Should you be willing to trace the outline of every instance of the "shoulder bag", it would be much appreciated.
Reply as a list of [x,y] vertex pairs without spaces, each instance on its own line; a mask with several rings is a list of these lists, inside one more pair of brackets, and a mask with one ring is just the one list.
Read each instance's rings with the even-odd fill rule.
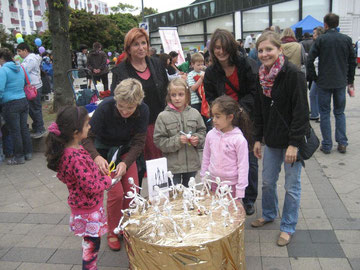
[[36,98],[37,96],[37,90],[35,86],[31,85],[28,77],[27,73],[22,65],[21,66],[24,72],[26,80],[26,84],[27,83],[24,88],[25,93],[28,100],[32,100]]

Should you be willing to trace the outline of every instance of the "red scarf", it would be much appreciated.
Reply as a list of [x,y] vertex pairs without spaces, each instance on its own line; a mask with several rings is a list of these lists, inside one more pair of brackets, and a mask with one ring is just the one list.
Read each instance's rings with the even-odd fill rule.
[[285,60],[285,59],[284,55],[280,54],[277,60],[275,61],[270,70],[267,70],[263,64],[261,66],[259,70],[259,75],[260,85],[262,86],[264,95],[271,98],[271,93],[272,89],[275,79],[282,68],[284,64]]

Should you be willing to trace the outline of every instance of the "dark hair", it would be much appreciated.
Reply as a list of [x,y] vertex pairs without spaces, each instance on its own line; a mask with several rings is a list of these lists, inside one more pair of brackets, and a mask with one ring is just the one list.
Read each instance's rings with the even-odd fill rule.
[[338,27],[339,23],[339,16],[333,13],[329,13],[325,15],[323,21],[324,19],[324,23],[330,28],[334,28]]
[[169,54],[170,57],[173,58],[177,57],[178,55],[178,53],[174,51],[171,51]]
[[213,35],[212,36],[210,43],[210,53],[212,60],[213,63],[219,64],[218,60],[214,54],[214,50],[215,44],[218,40],[220,40],[222,48],[229,54],[229,60],[231,65],[235,64],[237,56],[239,55],[238,46],[238,45],[233,36],[230,32],[224,29],[216,29]]
[[167,68],[168,64],[167,61],[168,59],[171,60],[171,58],[168,54],[164,53],[162,53],[159,55],[159,59],[164,68]]
[[93,49],[96,50],[101,50],[102,46],[101,43],[97,42],[94,42],[93,45]]
[[84,49],[88,49],[88,46],[84,44],[80,44],[79,48],[80,52],[84,50]]
[[304,38],[309,38],[310,37],[310,33],[306,32],[305,34],[304,32]]
[[13,55],[11,51],[7,48],[0,48],[0,58],[2,58],[7,62],[13,61]]
[[244,136],[248,143],[249,151],[252,151],[254,143],[253,132],[253,127],[252,122],[246,110],[239,105],[238,102],[229,96],[223,95],[214,100],[211,106],[212,110],[215,105],[217,105],[221,113],[223,113],[226,115],[235,115],[232,121],[232,125],[238,127],[242,132]]
[[26,51],[31,52],[30,48],[28,44],[23,42],[23,43],[18,44],[17,49],[20,50],[28,50]]
[[58,136],[53,133],[49,132],[49,133],[46,139],[46,147],[45,154],[47,161],[47,167],[54,171],[58,170],[59,163],[64,151],[66,144],[72,141],[74,137],[75,131],[82,132],[84,125],[89,116],[87,110],[83,107],[66,106],[59,111],[55,122],[58,126],[59,130],[62,133]]

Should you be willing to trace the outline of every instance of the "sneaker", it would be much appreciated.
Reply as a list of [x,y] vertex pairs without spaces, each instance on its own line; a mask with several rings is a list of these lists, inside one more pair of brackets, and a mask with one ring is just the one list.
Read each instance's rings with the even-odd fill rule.
[[15,157],[13,158],[9,160],[8,159],[7,165],[18,165],[23,164],[25,163],[25,159],[24,157],[20,158],[15,158]]
[[321,151],[325,154],[330,154],[331,152],[331,150],[327,150],[322,147],[324,146],[322,146],[320,147],[320,151]]
[[31,138],[38,139],[46,135],[47,133],[47,131],[45,130],[42,131],[33,133],[30,134]]
[[337,149],[339,153],[345,154],[346,152],[346,150],[347,146],[339,144],[338,145]]
[[255,209],[254,204],[244,204],[244,206],[246,214],[247,215],[249,216],[254,214],[255,213]]
[[27,153],[29,154],[25,154],[25,160],[28,161],[32,160],[32,153]]
[[319,117],[309,117],[310,120],[315,121],[319,120]]

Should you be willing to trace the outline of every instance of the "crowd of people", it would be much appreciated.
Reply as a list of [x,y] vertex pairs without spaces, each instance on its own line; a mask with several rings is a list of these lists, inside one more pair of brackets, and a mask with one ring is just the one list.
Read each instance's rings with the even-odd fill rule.
[[[338,32],[339,16],[330,12],[324,18],[324,27],[315,27],[312,39],[307,33],[299,43],[290,27],[281,32],[279,27],[273,26],[256,37],[252,34],[247,37],[244,44],[237,42],[228,30],[218,29],[214,32],[205,53],[199,52],[187,57],[185,64],[177,66],[178,52],[157,55],[155,49],[150,47],[149,36],[143,28],[133,28],[125,35],[123,59],[112,69],[111,95],[101,102],[90,119],[84,108],[68,106],[60,110],[56,120],[49,128],[46,153],[48,167],[56,172],[59,179],[66,184],[69,190],[68,202],[71,209],[70,228],[77,235],[83,237],[83,266],[95,265],[101,236],[107,233],[107,244],[113,250],[121,250],[119,236],[112,233],[122,216],[122,211],[129,206],[129,199],[124,196],[131,189],[127,179],[132,176],[136,185],[141,187],[145,171],[144,161],[166,156],[169,170],[174,174],[174,182],[187,186],[189,179],[199,172],[202,178],[208,171],[211,177],[218,177],[230,184],[234,197],[242,202],[247,215],[252,215],[255,211],[254,205],[258,195],[258,160],[263,160],[262,181],[262,216],[250,224],[257,229],[278,218],[277,182],[283,163],[285,172],[285,196],[277,244],[284,247],[288,244],[296,230],[301,194],[301,172],[303,161],[298,153],[310,131],[310,119],[320,122],[322,140],[320,150],[325,154],[330,154],[333,147],[330,120],[331,98],[334,98],[335,134],[338,152],[345,154],[348,143],[346,135],[345,109],[346,87],[353,88],[356,63],[351,38]],[[27,124],[27,114],[33,119],[34,134],[42,134],[45,129],[41,114],[40,98],[27,102],[23,88],[27,74],[40,95],[42,86],[39,77],[39,60],[21,43],[17,49],[20,56],[24,58],[23,69],[13,62],[11,52],[0,48],[0,94],[3,114],[14,143],[14,157],[9,164],[20,164],[31,158],[32,149]],[[108,72],[107,57],[97,41],[87,56],[87,46],[82,46],[77,56],[77,67],[87,67],[98,80],[102,80],[104,89],[108,89]],[[108,189],[106,217],[103,207],[103,192]],[[311,115],[309,111],[307,91],[308,86],[310,90]],[[115,160],[116,166],[112,169],[111,162]]]

